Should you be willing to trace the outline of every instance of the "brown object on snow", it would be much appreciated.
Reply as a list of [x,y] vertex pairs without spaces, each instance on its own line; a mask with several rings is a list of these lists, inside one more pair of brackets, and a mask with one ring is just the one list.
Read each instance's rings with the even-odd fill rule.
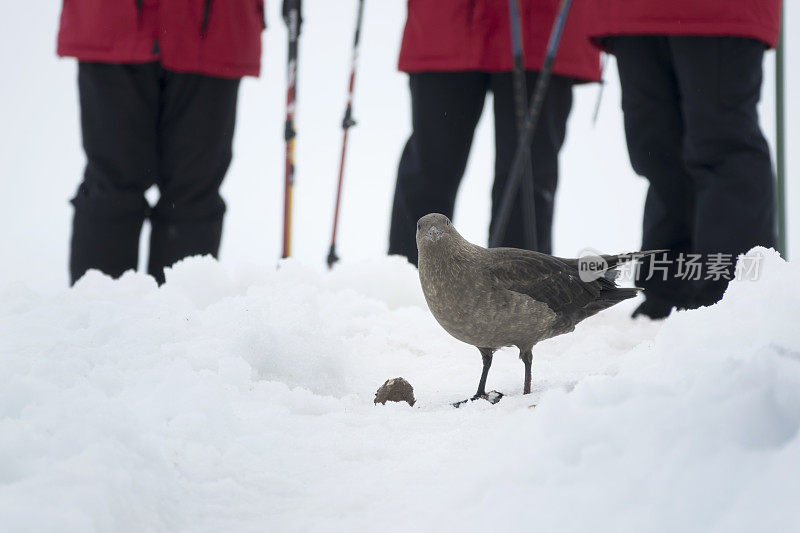
[[408,381],[401,377],[386,380],[386,382],[376,391],[374,402],[376,404],[384,404],[388,401],[398,402],[405,401],[412,407],[415,403],[413,388]]

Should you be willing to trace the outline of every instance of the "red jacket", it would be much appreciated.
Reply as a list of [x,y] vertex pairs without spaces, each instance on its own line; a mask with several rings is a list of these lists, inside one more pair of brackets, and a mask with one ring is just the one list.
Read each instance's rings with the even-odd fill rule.
[[136,63],[158,61],[169,70],[230,78],[259,74],[261,47],[261,33],[264,28],[264,5],[262,0],[64,0],[58,42],[58,55],[78,58],[83,61],[111,63]]
[[[407,72],[442,71],[511,71],[513,67],[508,0],[408,0],[408,13],[399,60],[399,70]],[[598,53],[587,40],[588,20],[585,4],[588,0],[574,0],[567,21],[553,71],[558,74],[596,82],[600,76]],[[526,69],[539,70],[542,65],[549,36],[559,4],[559,0],[519,0]]]
[[590,0],[593,4],[595,24],[590,31],[591,37],[598,38],[616,35],[680,35],[748,37],[757,39],[772,47],[776,46],[779,34],[782,0]]

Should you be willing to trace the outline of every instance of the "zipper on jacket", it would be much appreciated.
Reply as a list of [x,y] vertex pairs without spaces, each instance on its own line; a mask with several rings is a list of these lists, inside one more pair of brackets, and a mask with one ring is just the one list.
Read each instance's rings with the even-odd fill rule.
[[204,37],[206,36],[210,12],[211,0],[205,0],[204,5],[203,15],[201,29],[201,36]]
[[137,21],[139,28],[140,30],[143,24],[143,0],[135,0],[136,7],[137,11]]

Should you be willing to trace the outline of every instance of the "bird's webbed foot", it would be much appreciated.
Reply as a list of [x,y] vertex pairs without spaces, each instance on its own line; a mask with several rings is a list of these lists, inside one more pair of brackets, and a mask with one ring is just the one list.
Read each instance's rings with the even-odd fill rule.
[[452,404],[456,409],[463,405],[469,402],[481,399],[485,400],[494,405],[500,401],[504,397],[503,393],[496,391],[492,391],[482,394],[477,394],[472,397]]
[[504,396],[504,394],[498,391],[493,390],[486,394],[480,397],[493,405],[499,402]]

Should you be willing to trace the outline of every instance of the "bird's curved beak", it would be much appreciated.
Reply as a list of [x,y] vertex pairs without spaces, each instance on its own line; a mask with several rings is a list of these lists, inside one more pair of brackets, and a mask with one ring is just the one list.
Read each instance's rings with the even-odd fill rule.
[[440,239],[442,235],[442,231],[440,230],[435,226],[431,226],[425,236],[427,238],[433,242],[435,242]]

